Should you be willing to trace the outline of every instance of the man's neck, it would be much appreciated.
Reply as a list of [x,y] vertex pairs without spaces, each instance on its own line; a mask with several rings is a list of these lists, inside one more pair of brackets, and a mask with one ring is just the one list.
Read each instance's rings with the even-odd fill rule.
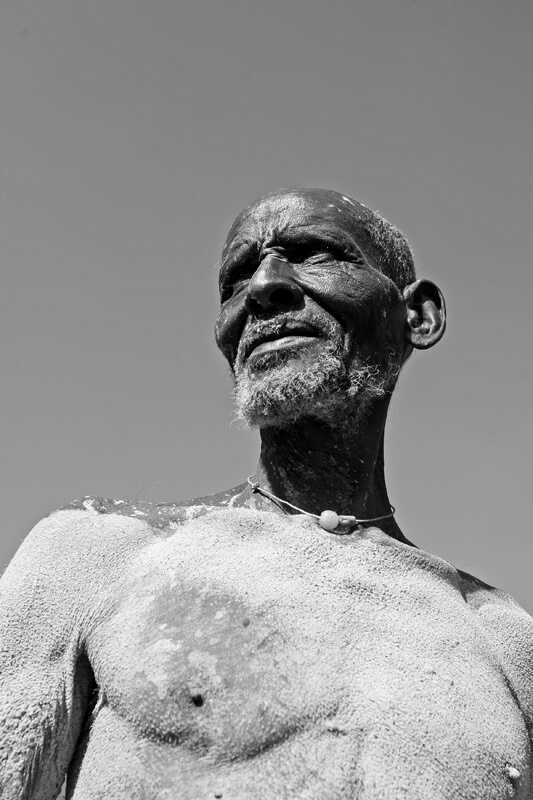
[[[388,403],[386,399],[377,402],[369,415],[361,423],[330,425],[311,419],[306,419],[288,428],[264,428],[261,432],[261,454],[254,478],[263,487],[278,497],[318,516],[326,508],[341,514],[353,515],[362,520],[388,514],[390,507],[384,476],[383,453],[383,436]],[[380,528],[395,538],[406,542],[394,519],[380,521]],[[256,496],[256,506],[273,511],[273,502]]]

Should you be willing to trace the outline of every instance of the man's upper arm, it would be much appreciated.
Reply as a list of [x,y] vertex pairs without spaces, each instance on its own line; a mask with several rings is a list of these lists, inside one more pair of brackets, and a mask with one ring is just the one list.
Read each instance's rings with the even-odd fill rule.
[[84,594],[76,584],[79,566],[62,513],[44,519],[26,539],[0,581],[0,796],[5,800],[49,800],[58,794],[84,720],[86,709],[94,687],[92,673],[83,651],[82,624],[83,617],[82,598]]

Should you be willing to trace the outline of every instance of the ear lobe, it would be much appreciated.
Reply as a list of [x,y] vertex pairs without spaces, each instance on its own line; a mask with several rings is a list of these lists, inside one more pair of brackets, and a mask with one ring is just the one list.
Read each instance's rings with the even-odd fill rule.
[[446,325],[446,311],[444,298],[438,287],[429,280],[419,280],[407,287],[403,293],[403,297],[407,314],[405,333],[405,340],[408,344],[417,349],[428,349],[438,342],[444,333]]

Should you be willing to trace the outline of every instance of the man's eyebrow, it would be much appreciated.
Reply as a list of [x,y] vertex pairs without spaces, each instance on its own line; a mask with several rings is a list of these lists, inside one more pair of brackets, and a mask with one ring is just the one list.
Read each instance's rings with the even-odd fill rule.
[[360,254],[361,250],[352,236],[348,233],[341,230],[323,226],[305,225],[306,226],[288,228],[280,232],[277,238],[276,244],[282,247],[286,245],[289,247],[301,244],[304,245],[317,243],[332,246],[337,249],[341,249],[352,254]]
[[286,240],[304,239],[316,239],[335,240],[340,239],[352,242],[350,234],[337,226],[333,224],[328,224],[327,220],[319,220],[315,221],[309,220],[298,224],[294,224],[281,227],[276,232],[278,241]]

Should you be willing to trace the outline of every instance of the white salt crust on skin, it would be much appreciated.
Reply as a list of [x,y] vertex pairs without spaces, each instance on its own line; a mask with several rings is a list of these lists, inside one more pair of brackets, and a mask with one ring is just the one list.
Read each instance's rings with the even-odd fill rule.
[[[323,532],[312,519],[242,509],[195,506],[162,528],[152,527],[141,518],[100,512],[98,501],[81,510],[60,511],[43,520],[27,538],[0,583],[0,796],[6,800],[50,800],[58,794],[67,766],[71,763],[69,794],[75,800],[199,800],[221,794],[225,800],[296,798],[315,800],[496,800],[532,797],[531,760],[533,621],[510,597],[460,573],[443,560],[395,541],[375,528],[350,538]],[[90,729],[79,735],[93,688],[89,666],[78,655],[85,649],[99,687],[99,703]]]

